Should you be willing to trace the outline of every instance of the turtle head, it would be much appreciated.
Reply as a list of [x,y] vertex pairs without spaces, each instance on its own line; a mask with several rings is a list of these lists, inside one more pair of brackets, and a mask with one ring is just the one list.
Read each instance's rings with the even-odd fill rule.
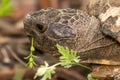
[[47,53],[53,53],[55,50],[55,52],[57,51],[56,46],[56,44],[60,44],[64,46],[64,45],[68,46],[65,44],[71,44],[69,43],[74,40],[70,40],[75,38],[74,37],[76,36],[75,30],[74,32],[74,28],[73,30],[69,25],[60,23],[60,21],[57,22],[56,20],[59,20],[60,16],[59,13],[60,15],[60,11],[59,11],[55,9],[47,8],[49,9],[42,9],[39,11],[27,14],[24,20],[24,24],[25,32],[27,35],[27,36],[36,38],[35,39],[35,43],[34,44],[37,49]]

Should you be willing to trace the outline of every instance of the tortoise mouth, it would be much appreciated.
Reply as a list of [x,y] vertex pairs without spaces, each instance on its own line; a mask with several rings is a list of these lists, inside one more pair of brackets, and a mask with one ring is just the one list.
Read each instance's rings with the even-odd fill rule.
[[50,38],[44,33],[42,34],[34,33],[35,40],[34,44],[36,48],[40,51],[44,53],[48,53],[52,54],[53,53],[51,52],[56,50],[55,45],[56,47],[56,41]]

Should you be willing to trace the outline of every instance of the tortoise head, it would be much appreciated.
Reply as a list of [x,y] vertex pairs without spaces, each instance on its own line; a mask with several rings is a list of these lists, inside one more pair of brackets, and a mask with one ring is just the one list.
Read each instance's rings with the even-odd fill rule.
[[55,9],[47,8],[49,9],[43,9],[39,11],[32,13],[27,14],[24,20],[24,26],[26,34],[31,37],[32,35],[35,39],[35,43],[34,44],[37,49],[43,52],[48,53],[52,53],[52,54],[56,53],[57,49],[56,48],[56,44],[59,44],[65,46],[69,45],[74,41],[72,40],[76,37],[76,33],[74,29],[70,26],[66,24],[63,24],[59,22],[60,16],[60,14],[61,12]]

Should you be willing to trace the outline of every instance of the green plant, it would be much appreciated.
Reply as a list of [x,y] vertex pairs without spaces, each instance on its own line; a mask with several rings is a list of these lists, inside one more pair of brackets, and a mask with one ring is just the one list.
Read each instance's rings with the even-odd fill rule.
[[57,44],[56,46],[58,50],[58,51],[61,55],[59,59],[59,62],[51,66],[50,67],[46,61],[45,64],[45,65],[40,66],[37,71],[35,75],[34,79],[39,76],[43,76],[41,80],[44,80],[51,79],[51,75],[55,73],[55,70],[57,66],[62,66],[66,68],[69,68],[73,66],[71,65],[79,65],[85,68],[90,69],[90,68],[81,64],[80,63],[80,56],[77,56],[76,52],[72,50],[69,50],[68,47],[65,48]]
[[64,47],[57,44],[56,46],[57,46],[58,51],[61,55],[59,59],[61,64],[61,66],[66,67],[64,68],[69,68],[73,65],[78,65],[85,68],[90,69],[90,68],[81,64],[80,63],[80,56],[77,56],[76,52],[72,50],[69,50],[68,47],[64,48]]
[[10,4],[10,0],[2,0],[0,3],[0,17],[5,16],[11,15],[11,11],[13,8],[14,7]]
[[97,80],[99,79],[93,78],[91,74],[88,74],[87,78],[89,79],[87,80]]
[[32,36],[31,43],[30,52],[29,56],[28,56],[24,58],[29,60],[27,64],[30,68],[32,68],[37,65],[34,60],[34,58],[39,58],[37,56],[33,55],[34,50],[35,52],[34,43],[34,38]]
[[[90,69],[92,69],[84,65],[80,64],[80,59],[81,61],[80,56],[77,56],[76,52],[73,50],[71,50],[67,47],[63,48],[65,47],[59,45],[58,43],[56,46],[58,50],[58,51],[61,55],[59,58],[59,62],[53,65],[49,66],[49,65],[45,60],[44,65],[41,65],[38,69],[34,77],[34,79],[38,77],[38,76],[42,76],[41,80],[44,80],[51,79],[52,74],[54,74],[57,66],[63,66],[65,68],[69,68],[73,66],[74,65],[78,65],[85,68]],[[28,59],[29,60],[27,64],[30,68],[32,68],[36,65],[37,65],[34,60],[34,58],[38,57],[34,55],[33,54],[34,50],[35,52],[34,43],[34,39],[32,36],[31,40],[31,44],[29,57],[28,55],[25,59]],[[94,78],[89,74],[88,75],[88,80],[99,80]]]
[[34,79],[38,77],[39,76],[43,76],[41,80],[44,80],[51,79],[52,74],[56,73],[55,72],[56,66],[60,64],[57,64],[50,66],[49,65],[46,61],[45,63],[44,61],[45,65],[41,65],[38,69],[34,77]]
[[15,71],[15,75],[13,76],[13,80],[23,80],[24,74],[25,74],[25,70],[22,69],[22,70],[19,69]]

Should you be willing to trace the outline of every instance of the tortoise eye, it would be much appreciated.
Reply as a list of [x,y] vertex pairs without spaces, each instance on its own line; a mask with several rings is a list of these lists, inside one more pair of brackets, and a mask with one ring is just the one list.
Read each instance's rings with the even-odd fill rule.
[[45,32],[47,28],[47,26],[43,24],[36,24],[37,30],[41,33]]

